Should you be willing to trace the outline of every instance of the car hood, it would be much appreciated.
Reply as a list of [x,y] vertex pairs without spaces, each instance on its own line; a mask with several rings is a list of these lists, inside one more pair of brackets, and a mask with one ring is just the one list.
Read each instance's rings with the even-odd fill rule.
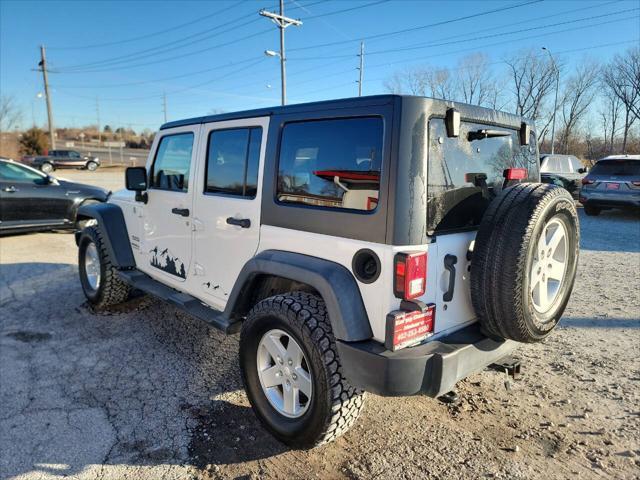
[[95,198],[102,201],[106,201],[111,193],[110,191],[100,187],[80,183],[72,182],[71,181],[58,178],[56,178],[59,184],[71,192],[76,192],[80,195]]

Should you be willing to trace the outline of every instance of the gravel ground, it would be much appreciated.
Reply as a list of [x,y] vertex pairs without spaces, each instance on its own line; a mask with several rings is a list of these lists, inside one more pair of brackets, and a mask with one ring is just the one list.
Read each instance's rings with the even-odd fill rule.
[[[70,234],[36,234],[0,238],[0,478],[43,479],[66,477],[87,479],[230,478],[522,478],[640,478],[640,220],[632,215],[612,211],[594,219],[581,214],[582,248],[576,287],[560,327],[543,343],[521,347],[516,354],[522,361],[522,376],[509,383],[505,374],[487,370],[459,383],[460,403],[452,406],[427,397],[385,398],[369,395],[363,414],[354,428],[336,442],[308,452],[289,450],[264,432],[251,411],[241,386],[237,364],[237,337],[228,337],[162,303],[142,296],[108,313],[95,313],[86,305],[77,277],[75,244]],[[104,170],[98,183],[116,185],[121,173]],[[61,176],[78,179],[75,171]]]

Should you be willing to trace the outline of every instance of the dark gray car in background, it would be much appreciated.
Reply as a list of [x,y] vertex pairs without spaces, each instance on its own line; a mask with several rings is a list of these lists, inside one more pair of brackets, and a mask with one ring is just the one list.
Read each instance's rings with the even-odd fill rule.
[[46,173],[50,173],[56,169],[66,168],[85,169],[95,171],[100,165],[100,161],[98,157],[84,155],[74,150],[50,150],[46,156],[26,156],[22,158],[23,163],[40,170]]
[[77,211],[80,206],[90,203],[104,202],[109,198],[110,192],[102,188],[57,178],[9,159],[0,158],[0,235],[25,232],[74,229],[77,227]]
[[603,209],[618,208],[631,208],[640,209],[640,155],[614,155],[601,159],[596,163],[587,176],[582,179],[582,186],[579,201],[584,205],[586,215],[598,215]]

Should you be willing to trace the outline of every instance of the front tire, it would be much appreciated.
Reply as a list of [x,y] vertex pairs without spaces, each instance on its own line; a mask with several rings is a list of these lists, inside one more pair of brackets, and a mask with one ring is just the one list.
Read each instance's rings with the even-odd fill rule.
[[83,230],[79,243],[79,274],[82,287],[87,300],[94,306],[98,308],[104,308],[125,302],[130,297],[131,287],[118,276],[117,270],[111,262],[108,252],[104,246],[100,232],[94,225]]
[[52,164],[47,162],[41,165],[40,170],[44,173],[48,174],[54,171],[54,168]]
[[294,292],[268,298],[260,302],[252,309],[243,325],[240,341],[240,363],[245,388],[250,402],[257,417],[274,436],[292,448],[311,448],[333,440],[347,431],[355,422],[363,406],[364,392],[350,386],[343,376],[332,330],[323,300],[315,295],[302,292]]

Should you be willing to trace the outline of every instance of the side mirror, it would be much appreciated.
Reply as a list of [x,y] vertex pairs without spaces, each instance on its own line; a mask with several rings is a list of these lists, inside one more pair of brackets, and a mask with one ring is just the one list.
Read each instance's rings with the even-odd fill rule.
[[143,193],[147,188],[147,173],[145,167],[128,167],[125,172],[125,179],[126,189],[132,191],[136,191],[135,200],[140,201],[146,204],[148,200],[147,194]]
[[147,190],[147,175],[145,167],[130,167],[125,170],[126,189],[131,191],[140,192]]

